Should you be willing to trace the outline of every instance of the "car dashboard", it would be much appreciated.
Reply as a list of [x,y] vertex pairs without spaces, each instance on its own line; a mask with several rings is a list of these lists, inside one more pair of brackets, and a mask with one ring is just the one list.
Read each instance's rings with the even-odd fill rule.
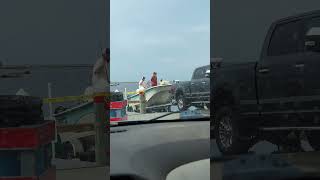
[[111,180],[171,180],[180,179],[186,173],[190,173],[191,170],[198,170],[205,166],[208,168],[207,173],[197,173],[201,176],[207,176],[203,179],[208,179],[210,173],[209,169],[210,147],[210,120],[192,120],[184,121],[165,122],[160,122],[153,123],[111,127],[110,132],[110,141],[111,145],[110,150],[110,176]]

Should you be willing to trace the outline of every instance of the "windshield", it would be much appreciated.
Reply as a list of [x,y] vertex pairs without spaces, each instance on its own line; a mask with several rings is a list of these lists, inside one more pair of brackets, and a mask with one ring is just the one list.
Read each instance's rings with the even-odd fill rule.
[[189,1],[180,7],[181,4],[175,1],[140,1],[138,6],[129,0],[121,1],[111,0],[111,39],[112,53],[110,58],[114,60],[111,64],[111,91],[118,91],[124,93],[124,99],[128,101],[127,114],[127,121],[148,120],[158,118],[158,120],[163,120],[208,118],[210,113],[210,78],[206,75],[206,71],[210,69],[209,64],[210,27],[209,16],[209,0],[199,2],[195,0]]

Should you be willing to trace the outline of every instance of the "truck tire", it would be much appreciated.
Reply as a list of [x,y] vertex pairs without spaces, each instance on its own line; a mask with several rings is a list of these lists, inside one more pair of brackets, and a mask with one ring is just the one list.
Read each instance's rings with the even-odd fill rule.
[[176,100],[179,111],[183,111],[187,109],[188,109],[185,97],[184,97],[183,93],[178,93],[176,97]]
[[216,114],[216,118],[214,121],[214,137],[215,135],[217,145],[221,153],[225,155],[233,155],[247,153],[249,149],[252,145],[252,142],[249,140],[245,140],[241,138],[240,137],[239,128],[237,120],[238,120],[238,116],[236,112],[234,112],[231,108],[227,107],[223,107],[218,110]]
[[308,141],[311,146],[315,151],[319,151],[320,149],[320,140],[319,142],[320,135],[320,131],[310,131],[306,132],[306,134]]

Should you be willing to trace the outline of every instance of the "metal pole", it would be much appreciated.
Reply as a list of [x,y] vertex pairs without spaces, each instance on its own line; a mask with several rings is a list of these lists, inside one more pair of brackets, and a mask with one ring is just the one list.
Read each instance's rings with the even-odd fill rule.
[[[53,109],[51,101],[49,104],[49,114],[50,112],[49,116],[50,120],[54,120],[55,122],[55,138],[53,142],[52,143],[52,156],[54,160],[55,158],[55,144],[57,141],[57,132],[56,123],[55,119],[53,115]],[[48,83],[48,97],[51,98],[52,98],[52,83]]]
[[[52,98],[52,84],[50,83],[48,83],[48,97],[51,98]],[[53,118],[53,109],[52,104],[50,101],[49,106],[50,119]]]
[[97,165],[102,166],[107,166],[107,155],[108,149],[107,144],[109,141],[107,143],[106,131],[107,125],[106,127],[107,116],[107,112],[105,107],[106,99],[105,101],[105,96],[95,96],[94,100],[95,104],[95,111],[96,115],[95,126],[95,132],[96,130],[95,137],[95,157]]

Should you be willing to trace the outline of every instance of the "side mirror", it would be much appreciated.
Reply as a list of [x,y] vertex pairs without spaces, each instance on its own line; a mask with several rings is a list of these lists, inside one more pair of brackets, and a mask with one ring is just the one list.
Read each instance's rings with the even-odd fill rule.
[[305,47],[307,51],[318,52],[320,52],[320,27],[314,27],[310,29],[306,35],[305,43]]
[[207,70],[205,74],[206,79],[207,78],[210,78],[210,70]]

